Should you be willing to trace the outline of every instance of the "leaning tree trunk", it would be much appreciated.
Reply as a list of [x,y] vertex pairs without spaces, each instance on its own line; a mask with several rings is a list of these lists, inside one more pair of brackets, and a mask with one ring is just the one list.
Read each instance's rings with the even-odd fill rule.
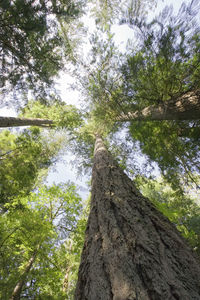
[[5,127],[25,126],[36,126],[47,127],[54,124],[52,120],[45,119],[31,118],[27,118],[9,117],[4,117],[0,116],[0,128]]
[[157,210],[147,198],[143,197],[123,171],[119,168],[105,148],[100,137],[96,139],[93,172],[91,210],[86,231],[86,236],[81,261],[75,296],[75,300],[141,300],[185,300],[200,299],[200,267],[196,259],[195,255],[172,223]]
[[24,284],[25,286],[26,280],[26,279],[31,269],[33,264],[35,261],[38,251],[40,247],[40,245],[39,244],[31,257],[28,262],[20,278],[15,287],[9,300],[20,300],[21,298],[21,294]]
[[173,99],[169,101],[164,102],[156,107],[152,105],[147,107],[140,111],[128,112],[127,114],[123,113],[116,118],[117,121],[131,121],[142,120],[142,121],[153,120],[196,120],[200,119],[200,90],[195,90],[197,91],[192,91],[187,93],[183,95],[177,99]]

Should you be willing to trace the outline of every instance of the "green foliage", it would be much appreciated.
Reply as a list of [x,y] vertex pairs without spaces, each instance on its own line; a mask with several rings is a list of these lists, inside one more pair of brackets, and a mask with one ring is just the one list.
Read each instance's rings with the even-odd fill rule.
[[22,110],[23,117],[26,117],[48,119],[53,120],[54,124],[52,125],[57,128],[66,128],[64,129],[72,130],[76,128],[81,126],[82,122],[82,115],[81,111],[76,108],[76,107],[72,105],[68,105],[58,100],[52,100],[51,103],[46,104],[42,103],[39,101],[29,101],[27,105]]
[[[139,140],[141,149],[144,154],[146,154],[150,162],[152,161],[157,162],[163,175],[172,185],[181,187],[182,185],[183,179],[185,179],[185,184],[189,184],[190,180],[195,182],[195,175],[191,174],[199,174],[200,169],[198,161],[198,154],[200,150],[199,145],[199,137],[192,137],[192,129],[193,125],[198,128],[199,122],[191,122],[189,127],[188,122],[166,121],[158,122],[160,121],[146,121],[144,122],[133,122],[130,126],[130,134],[135,141]],[[182,128],[184,133],[184,128],[188,129],[186,135],[180,132]]]
[[[9,299],[9,295],[10,296],[24,269],[33,252],[36,248],[39,243],[48,245],[48,239],[53,239],[53,233],[51,233],[51,225],[48,223],[42,220],[40,212],[32,212],[27,206],[22,210],[10,210],[9,214],[4,214],[1,218],[1,249],[0,247],[1,254],[1,258],[0,262],[1,266],[1,295],[0,293],[2,299]],[[43,248],[46,252],[46,248],[43,244]]]
[[[127,57],[127,62],[122,66],[123,82],[121,85],[121,100],[119,104],[113,97],[111,102],[107,104],[113,112],[113,116],[119,114],[119,110],[124,113],[138,111],[150,105],[154,105],[155,107],[161,103],[167,104],[168,100],[175,99],[188,91],[199,88],[200,76],[199,68],[200,64],[200,43],[199,28],[195,19],[197,12],[197,2],[192,0],[192,4],[184,5],[183,3],[177,15],[174,15],[172,7],[166,7],[152,22],[147,23],[144,18],[130,19],[129,24],[135,32],[137,37],[137,44],[129,53]],[[142,151],[148,158],[150,163],[156,162],[164,176],[176,187],[182,188],[183,177],[185,179],[184,184],[191,182],[196,182],[195,176],[199,174],[200,167],[199,164],[199,122],[187,121],[136,121],[132,120],[129,129],[129,133],[135,143],[139,142],[140,147]]]
[[0,2],[0,7],[1,21],[0,26],[1,30],[0,39],[1,56],[0,54],[1,66],[1,86],[3,94],[11,89],[11,87],[21,91],[27,91],[27,89],[32,89],[36,95],[48,94],[48,89],[53,83],[52,79],[63,66],[64,53],[62,49],[64,44],[61,35],[59,34],[60,28],[59,22],[69,22],[78,16],[79,10],[79,5],[67,0],[60,0],[36,1],[18,0],[12,1],[6,0]]
[[116,109],[119,115],[121,108],[120,103],[121,99],[120,76],[119,68],[120,62],[123,58],[123,57],[116,47],[114,41],[114,35],[112,34],[110,28],[105,32],[98,30],[92,34],[90,39],[91,49],[87,58],[88,62],[81,62],[84,67],[83,72],[80,74],[79,64],[76,71],[79,84],[87,107],[86,117],[90,119],[95,119],[96,122],[103,124],[104,128],[108,127],[110,131],[115,122]]
[[37,193],[32,193],[27,197],[22,198],[20,197],[15,199],[16,203],[20,200],[23,204],[23,208],[16,209],[15,203],[7,204],[8,213],[0,215],[0,255],[0,276],[1,280],[0,291],[0,298],[5,300],[9,298],[15,286],[21,277],[28,262],[34,251],[38,252],[32,268],[25,276],[25,282],[20,299],[28,298],[45,299],[66,299],[63,290],[63,286],[66,264],[73,262],[67,262],[66,253],[72,251],[65,246],[65,253],[60,249],[64,249],[64,240],[74,240],[71,236],[75,230],[80,234],[80,229],[82,225],[77,225],[78,223],[82,224],[82,220],[78,221],[78,217],[82,209],[80,198],[77,194],[73,184],[54,185],[50,187],[42,186]]
[[[153,104],[157,105],[161,102],[170,100],[172,98],[177,97],[188,91],[199,87],[199,63],[200,59],[199,52],[199,31],[195,21],[196,10],[195,1],[187,6],[183,4],[177,16],[173,15],[171,7],[166,7],[161,14],[148,24],[143,17],[132,18],[130,17],[122,22],[129,22],[137,39],[134,41],[133,46],[129,51],[125,62],[124,57],[120,56],[113,44],[113,36],[108,37],[106,41],[104,36],[99,35],[94,35],[91,41],[93,47],[92,49],[94,58],[92,62],[96,64],[96,69],[89,73],[90,83],[88,86],[88,93],[95,105],[95,109],[99,109],[98,105],[107,112],[109,116],[113,118],[121,112],[127,112],[141,109],[149,105]],[[109,36],[110,28],[105,32]]]
[[86,173],[89,169],[91,172],[93,153],[94,151],[95,135],[98,131],[98,127],[94,120],[91,120],[86,123],[79,129],[74,132],[69,142],[70,151],[77,155],[76,156],[74,164],[76,165],[79,174]]
[[78,129],[74,131],[69,142],[69,150],[76,154],[76,158],[74,164],[76,165],[79,174],[91,172],[92,163],[93,163],[94,146],[97,135],[101,136],[105,141],[109,134],[112,129],[113,123],[103,119],[102,115],[100,119],[95,113],[87,114],[88,118],[82,126]]
[[150,23],[146,23],[143,19],[132,20],[131,24],[138,34],[139,40],[138,46],[132,53],[128,55],[127,63],[123,68],[125,79],[126,92],[134,98],[134,103],[130,103],[138,106],[138,108],[143,108],[150,104],[157,104],[163,101],[166,101],[183,94],[185,92],[199,87],[200,73],[199,65],[200,61],[199,51],[200,49],[200,42],[199,29],[195,22],[196,9],[195,0],[193,4],[187,6],[183,4],[177,16],[173,15],[172,7],[166,7],[161,14]]
[[87,222],[89,211],[89,206],[87,203],[86,206],[78,221],[76,229],[70,236],[70,239],[67,240],[63,246],[63,248],[60,248],[61,252],[63,251],[63,253],[62,257],[64,257],[65,261],[66,270],[64,271],[65,277],[63,283],[63,291],[67,297],[63,299],[67,299],[71,300],[74,299],[74,293],[76,285],[76,282],[78,278],[78,271],[81,258],[81,254],[84,242],[85,233]]
[[96,25],[101,27],[102,29],[106,31],[110,26],[110,25],[120,21],[135,17],[139,15],[144,15],[147,13],[148,9],[152,9],[156,6],[156,1],[152,0],[133,0],[129,1],[115,0],[110,1],[104,0],[100,0],[96,1],[94,6],[94,2],[90,0],[90,4],[93,5],[91,9],[92,16],[96,17],[95,18]]
[[[46,170],[54,161],[60,147],[60,141],[55,139],[54,142],[45,141],[45,136],[42,137],[38,128],[34,128],[30,130],[26,130],[20,134],[13,134],[6,130],[5,130],[0,133],[1,144],[0,163],[0,195],[1,209],[3,204],[11,201],[19,195],[26,195],[34,188],[39,179],[38,175],[42,175],[42,171]],[[20,205],[19,201],[18,205]]]
[[120,58],[118,55],[120,55],[117,50],[114,44],[113,37],[110,30],[106,30],[108,31],[105,33],[97,31],[92,35],[90,39],[90,43],[92,47],[89,58],[90,58],[90,64],[88,67],[88,75],[83,82],[84,87],[87,91],[87,95],[89,98],[89,100],[87,96],[87,101],[91,100],[94,104],[101,102],[108,102],[110,98],[110,94],[117,78],[116,69],[117,64]]

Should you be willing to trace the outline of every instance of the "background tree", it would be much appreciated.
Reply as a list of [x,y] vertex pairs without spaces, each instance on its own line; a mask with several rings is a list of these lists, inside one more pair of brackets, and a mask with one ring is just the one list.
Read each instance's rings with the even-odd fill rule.
[[65,270],[63,270],[64,277],[63,286],[63,293],[68,296],[66,297],[69,299],[73,299],[74,297],[75,290],[78,277],[78,271],[80,263],[82,249],[84,244],[85,233],[87,222],[89,211],[89,206],[87,203],[78,221],[77,226],[75,230],[71,235],[70,233],[70,239],[66,241],[66,242],[62,248],[60,249],[62,254],[63,255],[60,256],[64,258],[64,262],[63,266],[65,266]]
[[11,117],[0,117],[0,128],[9,127],[29,126],[49,127],[49,128],[53,127],[53,120],[44,119],[34,118],[29,118]]
[[[53,82],[53,77],[58,74],[58,71],[64,67],[64,58],[71,50],[69,45],[67,49],[62,48],[68,43],[64,43],[60,24],[64,22],[69,23],[80,14],[80,2],[72,2],[67,0],[45,1],[40,1],[36,3],[35,1],[17,0],[13,2],[7,1],[1,1],[0,8],[1,19],[0,24],[1,31],[0,38],[0,46],[1,52],[0,56],[1,68],[1,81],[0,86],[3,100],[5,102],[4,95],[11,90],[18,92],[27,93],[28,89],[34,91],[35,95],[41,97],[49,94],[49,89]],[[67,36],[65,33],[65,41]]]
[[95,19],[96,27],[100,26],[104,31],[108,30],[108,28],[114,24],[118,23],[123,19],[135,18],[136,16],[140,15],[144,16],[148,11],[148,9],[154,9],[156,6],[156,2],[158,1],[150,0],[138,0],[140,1],[133,0],[123,1],[115,0],[109,1],[103,0],[99,0],[95,2],[95,5],[93,1],[89,1],[91,14]]
[[[8,213],[4,214],[0,216],[1,230],[1,236],[0,249],[1,257],[0,261],[1,267],[1,271],[0,275],[1,279],[1,298],[5,299],[22,299],[26,297],[39,297],[44,298],[52,296],[55,299],[66,299],[62,290],[65,273],[64,266],[66,266],[67,260],[63,258],[63,252],[59,250],[63,247],[64,241],[71,239],[70,235],[74,232],[77,227],[78,216],[82,209],[80,198],[76,192],[74,185],[69,183],[58,186],[54,185],[50,187],[44,186],[35,193],[31,193],[28,197],[16,197],[12,204],[7,204]],[[23,203],[23,208],[19,208],[16,204],[19,201]]]
[[[125,82],[125,88],[127,95],[127,105],[124,106],[124,111],[140,111],[149,105],[156,107],[165,106],[165,111],[167,111],[169,105],[182,97],[188,93],[188,101],[199,87],[199,25],[195,19],[197,4],[195,1],[188,5],[182,4],[181,8],[176,16],[172,15],[172,8],[166,7],[162,13],[149,24],[142,21],[129,22],[136,25],[141,39],[141,43],[138,50],[134,51],[134,55],[130,55],[128,59],[127,70],[124,66]],[[158,163],[163,174],[172,182],[176,176],[176,182],[181,181],[180,177],[174,175],[178,174],[185,175],[185,184],[189,181],[192,176],[195,182],[195,178],[192,174],[199,173],[199,166],[198,162],[199,152],[199,137],[193,133],[197,132],[199,127],[199,121],[193,119],[199,119],[198,113],[194,113],[194,110],[198,111],[199,101],[198,95],[197,100],[194,105],[193,110],[186,111],[187,121],[180,121],[178,115],[173,118],[173,121],[153,122],[131,122],[130,129],[130,134],[134,139],[139,141],[143,153],[147,154],[150,159]],[[158,141],[155,143],[155,136]]]
[[39,101],[29,101],[25,107],[21,110],[21,112],[20,116],[22,116],[28,118],[34,117],[35,118],[49,119],[53,121],[53,127],[57,129],[61,128],[66,129],[66,133],[74,130],[77,128],[81,127],[81,126],[83,122],[83,112],[74,105],[69,105],[64,102],[56,98],[57,99],[53,99],[48,103],[42,103]]
[[0,189],[1,209],[3,209],[5,203],[12,201],[17,196],[27,195],[37,184],[40,180],[39,178],[44,175],[44,171],[55,161],[63,139],[62,137],[54,138],[54,142],[49,140],[40,134],[40,129],[34,128],[30,130],[26,130],[20,134],[13,134],[6,130],[1,132],[1,138],[0,175],[1,186]]
[[[195,19],[197,5],[194,1],[187,5],[183,4],[177,15],[173,15],[172,8],[166,7],[163,12],[150,23],[141,18],[129,19],[129,23],[138,39],[135,46],[130,46],[126,61],[125,56],[119,55],[113,45],[113,38],[109,35],[105,43],[100,38],[97,43],[95,41],[93,52],[96,57],[96,71],[94,67],[87,86],[90,103],[89,107],[98,118],[109,123],[114,123],[122,117],[121,121],[130,121],[128,125],[118,123],[112,128],[119,131],[123,127],[127,134],[127,143],[132,139],[132,147],[137,147],[139,142],[140,150],[146,155],[149,164],[158,164],[161,172],[172,183],[180,188],[192,181],[198,186],[196,177],[199,172],[199,106],[199,31],[198,24]],[[185,111],[182,122],[174,107],[182,100],[181,111],[184,105]],[[143,112],[156,112],[156,117],[151,122],[151,113],[144,117]],[[130,115],[138,117],[131,118]]]

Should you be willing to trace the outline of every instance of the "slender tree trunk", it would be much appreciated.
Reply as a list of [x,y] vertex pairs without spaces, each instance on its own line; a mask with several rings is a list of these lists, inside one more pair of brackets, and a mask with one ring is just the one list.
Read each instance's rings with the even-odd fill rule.
[[95,146],[92,186],[91,210],[86,231],[86,236],[79,271],[79,275],[75,295],[75,300],[173,300],[200,300],[200,267],[196,259],[195,255],[172,223],[157,210],[147,198],[143,197],[123,171],[118,167],[104,146],[102,140],[98,136]]
[[[62,287],[63,292],[67,292],[69,285],[68,286],[69,282],[69,276],[72,266],[71,268],[71,264],[70,266],[68,262],[66,269],[65,275],[63,283],[63,289]],[[72,246],[72,241],[70,241],[70,245],[68,247],[68,251],[71,252]]]
[[68,287],[69,283],[69,274],[71,270],[71,266],[68,266],[66,269],[64,280],[63,285],[63,289],[62,287],[63,292],[67,292],[69,285]]
[[140,111],[131,112],[124,114],[119,115],[116,119],[118,121],[126,121],[143,120],[141,121],[150,120],[193,120],[200,119],[200,89],[195,91],[189,92],[175,100],[171,100],[157,106],[149,106]]
[[36,258],[38,251],[40,247],[40,245],[39,244],[31,257],[28,262],[25,268],[23,273],[20,277],[20,279],[17,283],[15,287],[9,300],[20,300],[21,294],[23,287],[26,282],[26,279],[29,272]]
[[0,116],[0,128],[5,127],[25,126],[35,126],[48,127],[49,125],[53,125],[53,121],[51,120],[44,119],[32,118],[26,118],[8,117],[4,117]]

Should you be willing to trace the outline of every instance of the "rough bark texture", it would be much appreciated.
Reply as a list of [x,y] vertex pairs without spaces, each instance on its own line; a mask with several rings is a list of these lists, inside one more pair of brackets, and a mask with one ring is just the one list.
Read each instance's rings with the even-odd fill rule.
[[24,285],[26,281],[26,278],[36,258],[40,245],[39,244],[37,248],[34,252],[32,256],[29,260],[22,275],[21,276],[20,280],[17,283],[15,287],[9,300],[20,300],[21,296],[21,293]]
[[24,118],[8,117],[4,117],[0,116],[0,128],[5,127],[25,126],[35,126],[48,127],[48,126],[53,124],[53,122],[54,121],[45,119],[31,118]]
[[195,91],[189,92],[182,96],[177,99],[168,101],[158,106],[149,106],[143,109],[142,111],[130,112],[126,114],[122,114],[115,119],[118,121],[125,121],[144,120],[142,121],[149,120],[195,120],[200,119],[200,89]]
[[86,235],[79,272],[79,276],[75,294],[75,300],[160,300],[200,300],[200,268],[195,255],[172,223],[153,206],[148,199],[142,196],[127,176],[116,164],[105,148],[101,139],[97,138],[95,149],[93,172],[91,210],[86,231]]

